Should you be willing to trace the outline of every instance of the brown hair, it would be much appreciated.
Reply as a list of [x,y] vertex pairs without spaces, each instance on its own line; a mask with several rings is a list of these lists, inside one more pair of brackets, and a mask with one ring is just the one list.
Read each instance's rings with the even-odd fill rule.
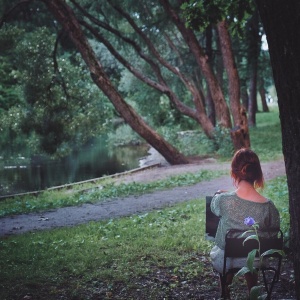
[[233,179],[235,184],[237,184],[241,181],[244,180],[252,184],[256,188],[264,188],[264,180],[262,171],[259,159],[255,152],[247,148],[244,148],[237,151],[234,156],[232,160],[231,167],[231,176]]

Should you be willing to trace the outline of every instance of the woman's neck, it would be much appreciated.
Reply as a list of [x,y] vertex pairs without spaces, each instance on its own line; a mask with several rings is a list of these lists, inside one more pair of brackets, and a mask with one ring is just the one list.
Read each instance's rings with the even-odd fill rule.
[[245,199],[250,201],[259,202],[266,202],[267,200],[267,199],[258,193],[254,187],[254,185],[244,180],[243,180],[239,182],[237,186],[236,193],[240,198]]
[[238,183],[237,188],[238,189],[243,189],[241,190],[246,189],[255,190],[254,185],[248,182],[249,181],[242,180]]

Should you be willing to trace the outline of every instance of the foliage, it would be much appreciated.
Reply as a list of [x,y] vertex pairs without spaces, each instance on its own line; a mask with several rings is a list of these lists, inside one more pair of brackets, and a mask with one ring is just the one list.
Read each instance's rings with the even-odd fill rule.
[[[231,158],[233,153],[233,149],[229,131],[216,125],[215,136],[215,140],[211,140],[206,137],[203,132],[196,129],[192,126],[189,126],[182,128],[181,124],[174,126],[161,126],[157,128],[158,133],[162,135],[168,142],[172,144],[184,154],[188,156],[197,155],[209,155],[216,154],[221,160],[227,160]],[[250,128],[251,142],[251,148],[256,152],[257,152],[261,160],[265,160],[276,159],[282,157],[281,134],[279,115],[277,106],[270,107],[270,112],[266,113],[261,112],[257,114],[257,126]],[[109,132],[109,137],[112,144],[119,145],[124,145],[125,141],[132,143],[137,143],[138,141],[135,135],[128,125],[120,126],[115,132]],[[185,130],[188,128],[193,128],[193,130]]]
[[[178,127],[180,131],[197,129],[197,119],[184,116],[170,99],[171,92],[183,105],[194,109],[193,97],[187,86],[194,82],[205,99],[207,92],[207,86],[191,52],[178,30],[170,20],[159,1],[136,2],[132,1],[108,1],[100,3],[82,0],[76,2],[87,10],[85,15],[72,1],[68,2],[82,22],[86,21],[95,27],[99,34],[98,38],[88,31],[89,41],[106,73],[122,95],[148,123],[159,131],[160,127]],[[110,126],[114,109],[102,94],[97,92],[82,61],[78,59],[73,46],[63,31],[58,41],[56,23],[52,22],[52,16],[42,4],[38,1],[21,7],[15,18],[7,20],[12,24],[25,28],[24,35],[18,37],[21,41],[15,51],[11,44],[16,40],[8,37],[6,44],[15,58],[19,57],[18,72],[14,65],[3,64],[6,73],[7,68],[12,69],[20,84],[18,88],[14,83],[4,90],[5,99],[10,99],[16,95],[21,98],[23,120],[19,124],[25,133],[29,133],[32,139],[30,144],[50,153],[62,156],[69,152],[71,147],[75,147],[92,136],[100,134],[105,130],[114,131]],[[253,9],[251,1],[230,1],[226,2],[218,0],[210,1],[184,1],[181,11],[176,0],[172,2],[174,10],[182,12],[188,23],[199,22],[193,26],[202,29],[225,17],[231,21],[232,28],[241,31]],[[247,57],[239,52],[244,52],[245,36],[241,34],[236,41],[236,55],[245,69]],[[223,146],[223,135],[228,133],[217,128],[217,143],[213,146],[218,150],[220,141]],[[231,150],[225,138],[225,150],[220,148],[219,155],[230,155]],[[134,68],[142,77],[147,78],[146,83],[142,83],[131,73]],[[195,32],[199,41],[204,44],[207,37],[201,32]],[[213,48],[214,56],[219,56],[214,33]],[[1,9],[11,7],[6,0]],[[190,153],[195,153],[198,149],[193,145]],[[152,86],[164,86],[159,91]],[[206,142],[207,148],[211,148],[211,142]],[[184,77],[188,80],[189,84],[182,82]],[[175,68],[176,72],[170,70],[169,66]],[[1,84],[0,86],[0,106],[1,104]],[[118,57],[123,57],[123,66],[121,61]],[[211,69],[215,69],[215,61]],[[56,42],[60,43],[56,49]],[[6,133],[10,128],[5,128]]]
[[215,148],[214,145],[214,141],[208,139],[206,135],[202,131],[196,130],[187,130],[181,131],[181,126],[171,127],[165,126],[159,128],[158,132],[168,141],[172,144],[182,153],[187,156],[208,155],[214,152]]
[[253,12],[253,2],[245,0],[241,1],[230,1],[216,0],[212,1],[208,0],[190,0],[184,2],[181,6],[186,21],[186,25],[192,28],[199,30],[203,30],[209,26],[209,25],[216,24],[220,21],[226,19],[231,25],[232,31],[241,33],[242,29],[245,25],[246,20]]
[[133,131],[127,124],[123,124],[125,125],[118,126],[116,130],[113,132],[109,132],[108,135],[108,142],[110,145],[115,147],[120,146],[133,145],[137,145],[142,143],[142,139],[138,136],[138,134]]
[[0,30],[0,82],[0,113],[4,113],[3,110],[6,111],[10,108],[18,105],[22,104],[20,90],[13,85],[18,85],[17,73],[11,70],[11,65],[14,64],[16,59],[10,50],[16,47],[24,31],[19,29],[15,27],[8,27]]
[[215,133],[215,140],[217,153],[221,156],[225,158],[231,158],[233,154],[234,151],[232,143],[230,137],[230,129],[223,128],[219,126],[216,126]]
[[[89,74],[77,56],[71,58],[71,54],[66,54],[53,58],[54,35],[46,28],[39,28],[26,34],[26,39],[21,40],[15,49],[10,49],[15,55],[15,62],[17,60],[18,70],[14,65],[10,65],[11,73],[19,83],[19,89],[26,104],[18,107],[13,106],[7,113],[3,113],[3,120],[1,126],[4,133],[8,131],[15,131],[19,134],[24,133],[33,136],[32,145],[38,140],[40,147],[34,147],[35,151],[43,151],[61,156],[68,154],[70,150],[82,145],[87,139],[106,130],[112,111],[111,106],[104,102],[104,97],[94,85],[91,80]],[[9,125],[14,121],[14,127]]]
[[211,140],[206,137],[202,131],[185,131],[177,133],[178,137],[177,142],[178,140],[178,149],[183,153],[188,156],[199,155],[208,155],[209,153],[213,153],[215,149],[214,146],[214,141]]

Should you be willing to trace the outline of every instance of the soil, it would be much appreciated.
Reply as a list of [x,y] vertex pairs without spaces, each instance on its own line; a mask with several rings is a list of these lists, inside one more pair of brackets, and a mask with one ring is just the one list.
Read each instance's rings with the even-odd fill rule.
[[[159,191],[139,196],[132,196],[124,198],[109,199],[103,202],[94,204],[87,204],[77,207],[69,207],[38,213],[25,214],[6,217],[0,219],[0,237],[7,237],[12,235],[41,230],[48,230],[59,227],[73,226],[91,221],[101,220],[141,213],[173,205],[180,202],[187,201],[197,198],[203,198],[207,195],[211,195],[219,189],[230,190],[234,189],[230,176],[226,175],[212,180],[185,187],[180,187],[165,191]],[[153,268],[152,274],[143,278],[133,278],[131,286],[137,287],[133,289],[121,283],[116,283],[112,292],[104,285],[95,299],[219,299],[218,275],[212,272],[208,256],[195,255],[195,260],[204,263],[206,271],[199,276],[192,279],[181,278],[172,276],[171,270]],[[229,170],[229,163],[221,163],[212,158],[199,159],[187,165],[169,166],[157,153],[153,153],[142,162],[144,168],[147,164],[150,168],[138,170],[114,177],[115,183],[146,182],[155,181],[175,175],[185,173],[194,173],[203,170]],[[271,299],[296,299],[292,264],[289,258],[285,258],[283,264],[280,280],[275,286]],[[279,176],[285,175],[285,167],[282,159],[275,161],[261,163],[266,181]],[[156,292],[155,298],[151,297],[151,292],[154,288]],[[238,296],[231,299],[243,299]],[[158,289],[161,290],[161,294],[157,294]],[[237,290],[234,295],[238,295]]]

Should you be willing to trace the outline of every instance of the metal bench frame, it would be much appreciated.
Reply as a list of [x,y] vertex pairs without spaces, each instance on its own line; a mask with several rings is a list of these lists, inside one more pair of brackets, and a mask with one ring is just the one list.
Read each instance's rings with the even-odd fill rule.
[[[258,240],[250,239],[245,242],[245,237],[240,236],[244,231],[231,229],[227,233],[225,239],[224,262],[223,268],[223,272],[219,274],[221,283],[222,293],[221,298],[226,300],[226,280],[227,274],[232,273],[237,273],[240,269],[230,269],[226,271],[227,258],[240,258],[247,257],[249,252],[254,249],[258,249]],[[282,256],[276,252],[271,254],[263,257],[267,259],[273,258],[269,265],[263,265],[258,269],[262,271],[264,284],[267,294],[267,299],[271,299],[271,294],[275,283],[279,280],[282,258]],[[279,250],[283,250],[283,235],[282,231],[277,229],[278,230],[258,231],[258,236],[263,235],[259,238],[260,242],[260,254],[261,254],[268,250],[274,249]],[[271,272],[273,276],[269,281],[266,274]]]

